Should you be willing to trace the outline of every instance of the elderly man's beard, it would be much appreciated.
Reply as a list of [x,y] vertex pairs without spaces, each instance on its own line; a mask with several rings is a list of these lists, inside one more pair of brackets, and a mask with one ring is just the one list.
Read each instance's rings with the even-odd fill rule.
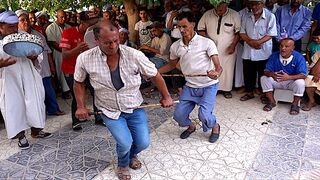
[[291,2],[291,7],[297,8],[300,7],[301,3],[295,2]]

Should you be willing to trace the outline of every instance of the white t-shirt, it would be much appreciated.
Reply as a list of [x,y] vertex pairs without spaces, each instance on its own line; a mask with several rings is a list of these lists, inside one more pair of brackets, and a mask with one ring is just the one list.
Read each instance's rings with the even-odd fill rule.
[[293,59],[293,55],[292,54],[289,58],[285,58],[280,55],[279,54],[279,58],[283,66],[285,66],[289,64],[292,60]]
[[89,47],[89,49],[93,48],[97,46],[93,31],[93,26],[92,26],[88,28],[85,33],[84,37],[84,41]]
[[140,45],[144,45],[143,44],[150,46],[151,44],[151,39],[152,41],[151,35],[149,31],[146,27],[151,25],[152,23],[152,21],[142,22],[141,20],[135,24],[135,28],[134,29],[139,32],[139,37]]
[[165,33],[163,33],[163,34],[160,38],[156,37],[155,36],[152,40],[151,47],[160,50],[160,54],[156,54],[156,57],[158,57],[166,61],[170,60],[169,59],[170,47],[172,43],[171,39],[169,35]]
[[181,39],[173,43],[170,49],[170,59],[173,60],[179,59],[181,70],[184,75],[187,82],[186,85],[193,88],[201,88],[209,86],[219,82],[218,80],[214,80],[206,76],[188,77],[188,75],[206,75],[208,71],[214,69],[214,65],[210,57],[213,55],[218,55],[218,51],[216,46],[214,42],[210,39],[196,34],[189,43],[189,45],[185,45]]

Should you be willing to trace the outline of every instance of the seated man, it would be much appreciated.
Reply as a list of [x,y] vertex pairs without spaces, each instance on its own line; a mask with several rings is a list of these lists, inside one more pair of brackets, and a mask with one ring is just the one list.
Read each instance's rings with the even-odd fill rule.
[[292,90],[294,94],[294,99],[291,106],[290,114],[295,115],[299,113],[299,108],[298,104],[305,90],[305,83],[304,79],[306,79],[307,69],[306,61],[300,52],[294,51],[294,40],[290,38],[285,38],[280,41],[280,51],[272,54],[269,58],[264,72],[264,76],[261,77],[261,84],[263,91],[268,99],[269,102],[264,106],[263,111],[270,111],[276,104],[273,94],[273,89],[285,89]]
[[136,44],[129,40],[129,32],[126,28],[122,28],[120,29],[119,30],[119,36],[120,44],[127,45],[125,46],[131,47],[137,49],[137,48]]
[[153,38],[151,42],[151,46],[145,45],[147,44],[141,45],[140,49],[141,51],[150,53],[154,55],[154,56],[148,58],[156,65],[157,70],[168,62],[169,58],[170,47],[172,43],[170,36],[168,34],[164,33],[164,26],[161,22],[156,21],[149,26],[147,26],[147,29],[150,29],[151,35],[152,33]]
[[316,90],[320,91],[320,60],[319,62],[320,56],[320,51],[317,51],[312,57],[312,62],[310,66],[309,67],[310,69],[309,74],[305,80],[306,86],[306,90],[308,97],[308,101],[302,108],[302,110],[306,111],[310,111],[312,107],[316,106],[315,98],[315,94]]

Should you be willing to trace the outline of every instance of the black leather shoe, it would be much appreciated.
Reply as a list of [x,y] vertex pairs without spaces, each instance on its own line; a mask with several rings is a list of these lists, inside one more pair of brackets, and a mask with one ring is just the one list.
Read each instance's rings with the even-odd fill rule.
[[217,123],[218,127],[218,133],[211,133],[210,137],[209,138],[209,142],[213,143],[217,141],[219,139],[220,131],[220,125],[218,124]]
[[82,130],[82,125],[81,127],[80,123],[78,123],[72,126],[73,131],[78,131]]
[[101,120],[95,120],[95,125],[97,125],[101,126],[106,127],[105,123]]
[[196,128],[194,128],[194,129],[190,131],[189,128],[188,129],[181,133],[180,137],[181,139],[185,139],[189,137],[192,133],[196,131]]

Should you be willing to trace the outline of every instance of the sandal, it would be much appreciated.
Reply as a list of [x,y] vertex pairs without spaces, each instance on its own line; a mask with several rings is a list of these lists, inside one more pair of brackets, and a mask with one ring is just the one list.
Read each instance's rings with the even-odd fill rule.
[[129,166],[130,168],[135,170],[140,169],[142,165],[141,161],[138,160],[137,156],[136,156],[132,158],[129,164]]
[[267,97],[265,96],[260,96],[261,103],[263,104],[267,104],[269,102]]
[[129,168],[127,167],[122,167],[118,166],[117,173],[117,177],[118,175],[119,180],[130,180],[131,178],[130,171],[129,173]]
[[308,103],[304,105],[301,109],[304,111],[309,111],[314,107],[317,105],[314,103]]
[[295,115],[299,114],[300,107],[297,105],[292,104],[290,109],[290,113],[291,115]]
[[53,113],[48,113],[49,116],[61,116],[67,114],[63,111],[59,110],[57,112]]
[[232,96],[231,92],[227,91],[229,92],[224,92],[223,95],[226,99],[228,99],[232,98]]
[[246,94],[240,98],[240,101],[246,101],[254,98],[254,94],[248,93]]
[[267,112],[272,110],[276,105],[277,104],[273,103],[268,102],[263,108],[264,111],[268,111]]

